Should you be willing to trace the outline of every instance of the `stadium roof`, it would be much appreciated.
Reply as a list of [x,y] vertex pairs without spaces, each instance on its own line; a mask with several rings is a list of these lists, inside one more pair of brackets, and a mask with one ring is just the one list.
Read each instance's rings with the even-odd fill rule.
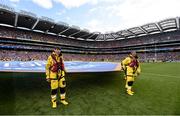
[[0,24],[4,25],[8,25],[19,28],[26,29],[34,31],[38,31],[43,32],[48,34],[52,33],[56,35],[77,39],[88,41],[106,41],[117,40],[141,36],[150,35],[156,33],[161,33],[169,31],[179,30],[180,27],[179,22],[180,18],[179,17],[163,20],[155,23],[151,23],[144,25],[116,32],[112,32],[103,34],[99,32],[89,32],[89,30],[85,29],[80,29],[80,27],[72,25],[73,26],[68,25],[67,23],[61,22],[55,22],[54,20],[47,17],[38,17],[34,14],[30,12],[24,11],[17,12],[12,8],[8,6],[0,4]]

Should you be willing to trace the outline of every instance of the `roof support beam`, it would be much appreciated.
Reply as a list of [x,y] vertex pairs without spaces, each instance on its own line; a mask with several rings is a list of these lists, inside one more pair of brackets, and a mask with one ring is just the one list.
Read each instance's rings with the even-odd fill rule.
[[125,30],[127,31],[133,35],[134,36],[138,36],[136,34],[129,30]]
[[140,27],[140,31],[141,30],[146,34],[148,34],[148,32],[140,26],[139,29]]
[[[99,40],[99,38],[103,36],[103,34],[99,34],[95,40],[95,41]],[[104,37],[103,38],[104,40]]]
[[100,33],[95,39],[95,41],[97,41],[100,35]]
[[85,34],[77,38],[81,38],[84,37],[88,35],[90,35],[90,33],[86,34]]
[[115,40],[117,39],[112,35],[114,34],[110,34],[114,39]]
[[126,40],[126,36],[122,35],[123,34],[115,33],[117,34],[121,37],[125,38]]
[[18,13],[16,13],[14,26],[17,27],[18,15]]
[[103,36],[103,40],[105,41],[106,40],[105,35],[106,34],[101,35]]
[[68,28],[60,32],[59,35],[60,35],[70,29],[70,27],[68,27]]
[[86,39],[86,40],[89,39],[95,35],[96,34],[93,34]]
[[179,17],[176,17],[176,24],[178,31],[180,28]]
[[104,36],[104,41],[108,40],[107,39],[107,36],[110,36],[106,34],[102,35]]
[[37,19],[35,23],[32,27],[32,30],[35,28],[39,21],[39,19]]
[[81,32],[81,30],[79,30],[79,31],[74,33],[68,36],[71,37]]
[[155,24],[162,34],[163,31],[161,27],[158,23],[155,23]]

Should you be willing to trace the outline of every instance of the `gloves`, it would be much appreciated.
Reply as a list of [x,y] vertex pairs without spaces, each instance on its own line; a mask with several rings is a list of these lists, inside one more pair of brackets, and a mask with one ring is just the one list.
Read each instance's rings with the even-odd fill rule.
[[50,80],[49,76],[46,76],[46,81],[49,82],[50,82]]
[[137,72],[137,76],[141,75],[140,74],[140,72]]
[[64,77],[65,75],[65,71],[61,71],[61,77]]
[[123,70],[124,72],[126,68],[123,64],[121,67],[122,72]]

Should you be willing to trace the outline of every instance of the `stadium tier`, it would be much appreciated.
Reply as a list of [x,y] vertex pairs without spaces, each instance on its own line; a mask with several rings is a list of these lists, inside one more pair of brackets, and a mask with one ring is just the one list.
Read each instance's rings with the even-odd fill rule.
[[6,61],[13,60],[29,61],[30,60],[46,60],[48,56],[54,47],[61,47],[64,54],[65,60],[70,61],[76,60],[85,61],[119,61],[123,59],[130,51],[134,50],[138,52],[140,57],[140,61],[180,61],[180,41],[179,18],[173,18],[160,21],[156,23],[152,23],[112,33],[107,33],[103,34],[99,33],[91,33],[87,30],[82,30],[77,26],[69,26],[68,24],[61,22],[54,22],[51,18],[44,17],[38,18],[35,14],[25,11],[15,12],[13,8],[1,5],[0,8],[0,52],[0,60]]

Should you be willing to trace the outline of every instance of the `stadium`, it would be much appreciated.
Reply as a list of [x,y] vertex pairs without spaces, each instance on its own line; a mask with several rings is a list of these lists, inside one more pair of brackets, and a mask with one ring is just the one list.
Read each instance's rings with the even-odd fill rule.
[[[139,115],[175,115],[180,114],[180,86],[179,71],[180,67],[179,63],[180,59],[180,17],[171,18],[138,26],[115,32],[104,33],[98,32],[92,32],[74,25],[70,26],[69,24],[62,22],[56,22],[52,19],[47,17],[38,17],[36,14],[22,10],[17,12],[12,8],[6,5],[0,5],[0,90],[0,114],[15,114],[20,115],[24,114],[33,115],[53,114],[60,115],[83,115],[81,114],[88,115],[130,115],[134,114]],[[48,57],[51,53],[55,46],[62,49],[63,56],[67,70],[67,98],[70,103],[68,106],[59,105],[57,109],[52,109],[50,106],[50,89],[45,79],[45,65]],[[137,79],[134,85],[136,93],[134,96],[128,96],[123,88],[125,84],[123,71],[121,69],[120,62],[132,51],[136,51],[139,57],[139,61],[141,62],[142,73]]]

